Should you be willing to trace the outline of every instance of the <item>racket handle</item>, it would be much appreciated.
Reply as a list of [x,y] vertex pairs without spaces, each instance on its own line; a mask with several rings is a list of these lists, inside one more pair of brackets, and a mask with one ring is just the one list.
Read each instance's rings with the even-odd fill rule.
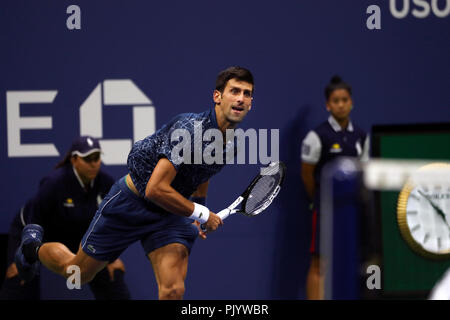
[[[231,213],[231,210],[227,208],[222,210],[216,214],[223,220],[227,218]],[[204,232],[206,232],[206,224],[204,223],[200,225],[200,229]]]
[[231,210],[228,208],[221,210],[217,215],[223,220],[227,218],[231,213]]

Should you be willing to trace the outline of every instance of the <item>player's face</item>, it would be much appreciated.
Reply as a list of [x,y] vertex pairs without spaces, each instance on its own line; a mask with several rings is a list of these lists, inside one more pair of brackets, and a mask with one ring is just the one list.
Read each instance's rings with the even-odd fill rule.
[[100,152],[95,152],[85,157],[73,156],[72,159],[72,164],[75,168],[83,181],[90,181],[94,179],[97,175],[100,169],[101,163]]
[[351,97],[349,93],[346,89],[335,89],[331,94],[326,104],[327,109],[333,116],[337,120],[346,120],[349,116],[352,106],[352,101]]
[[223,113],[225,117],[225,119],[231,123],[238,123],[242,121],[248,112],[251,108],[253,88],[253,85],[247,82],[236,80],[238,79],[230,79],[227,84],[222,93],[216,90],[214,92],[214,102],[221,107]]

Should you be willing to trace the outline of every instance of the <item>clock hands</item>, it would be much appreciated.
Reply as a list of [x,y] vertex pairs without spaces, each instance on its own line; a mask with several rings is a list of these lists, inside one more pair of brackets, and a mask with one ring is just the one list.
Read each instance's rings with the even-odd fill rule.
[[450,230],[450,226],[447,222],[445,213],[443,212],[441,208],[440,208],[435,204],[423,193],[419,190],[418,189],[418,193],[424,197],[430,204],[435,210],[438,214],[438,215],[442,217],[445,223]]

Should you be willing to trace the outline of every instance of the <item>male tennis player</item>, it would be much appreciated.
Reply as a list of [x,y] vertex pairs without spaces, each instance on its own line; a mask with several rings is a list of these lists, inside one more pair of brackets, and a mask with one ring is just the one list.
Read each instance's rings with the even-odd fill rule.
[[[197,236],[206,237],[198,228],[199,224],[206,223],[207,231],[214,231],[224,222],[204,205],[209,179],[223,168],[225,161],[221,164],[196,164],[180,163],[172,153],[174,145],[170,135],[177,129],[186,129],[191,135],[191,141],[194,141],[194,125],[201,122],[202,132],[212,128],[219,129],[225,137],[226,129],[235,128],[245,117],[251,107],[254,83],[252,75],[249,70],[239,67],[231,67],[219,73],[213,95],[214,108],[198,114],[190,113],[178,115],[152,135],[134,144],[129,154],[127,164],[129,173],[114,184],[109,193],[104,199],[82,240],[76,256],[61,243],[41,243],[44,230],[38,225],[28,225],[23,229],[22,241],[15,258],[20,274],[26,274],[34,270],[31,266],[38,261],[42,262],[48,269],[65,277],[71,276],[66,272],[71,265],[80,267],[82,283],[89,282],[109,261],[113,261],[129,246],[139,239],[152,264],[158,286],[159,299],[182,299],[184,292],[184,282],[187,270],[189,253]],[[203,198],[203,204],[187,200],[192,195],[199,199]],[[227,149],[223,147],[223,157],[226,158]],[[206,147],[208,142],[202,142],[202,150]]]

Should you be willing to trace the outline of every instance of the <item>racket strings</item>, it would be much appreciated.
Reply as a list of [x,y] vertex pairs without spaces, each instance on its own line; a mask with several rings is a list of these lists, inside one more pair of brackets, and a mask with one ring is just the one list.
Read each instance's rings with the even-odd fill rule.
[[275,190],[280,183],[281,179],[281,175],[278,171],[278,173],[274,173],[270,175],[266,174],[261,176],[261,178],[256,182],[251,191],[246,201],[244,210],[246,214],[251,214],[264,205],[268,198]]

